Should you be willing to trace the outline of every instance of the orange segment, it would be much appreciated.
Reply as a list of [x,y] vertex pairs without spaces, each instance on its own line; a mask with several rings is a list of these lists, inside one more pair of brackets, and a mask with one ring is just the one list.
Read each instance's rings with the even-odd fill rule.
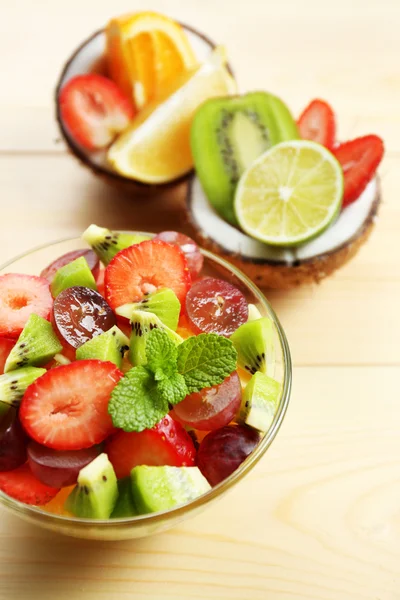
[[74,486],[68,486],[70,487],[62,488],[60,491],[48,504],[42,507],[45,511],[58,515],[65,516],[71,516],[69,512],[65,510],[64,505],[68,496],[74,488]]
[[126,94],[133,96],[137,108],[141,109],[153,100],[159,98],[183,72],[193,68],[197,63],[196,58],[182,27],[171,19],[165,16],[151,12],[142,12],[110,20],[106,30],[108,66],[110,76]]

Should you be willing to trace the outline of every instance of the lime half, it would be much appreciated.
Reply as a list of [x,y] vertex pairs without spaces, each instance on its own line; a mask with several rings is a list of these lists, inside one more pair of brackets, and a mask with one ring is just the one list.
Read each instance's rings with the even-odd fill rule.
[[320,144],[304,140],[295,140],[281,143],[273,147],[259,157],[241,177],[235,195],[235,210],[239,224],[248,235],[265,243],[278,246],[296,245],[305,242],[318,235],[330,225],[337,215],[341,207],[343,195],[343,174],[341,166],[332,154]]

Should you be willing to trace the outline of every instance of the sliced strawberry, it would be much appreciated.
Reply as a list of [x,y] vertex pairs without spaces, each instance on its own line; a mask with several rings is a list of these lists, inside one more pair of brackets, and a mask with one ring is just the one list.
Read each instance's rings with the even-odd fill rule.
[[121,251],[115,256],[106,269],[105,278],[105,285],[106,299],[110,306],[114,309],[124,304],[140,301],[145,293],[154,291],[158,288],[167,287],[173,290],[182,304],[190,285],[190,274],[185,256],[179,247],[162,241],[153,239],[136,244]]
[[134,116],[134,109],[132,101],[126,97],[112,80],[97,74],[78,75],[67,82],[61,91],[59,98],[61,117],[74,139],[83,146],[91,150],[107,147],[114,139],[116,135],[125,129]]
[[15,340],[3,337],[0,337],[0,375],[4,373],[4,367],[7,359],[10,353],[16,342]]
[[33,505],[45,505],[53,499],[59,491],[59,489],[48,486],[42,483],[33,476],[27,464],[25,464],[12,471],[0,472],[0,489],[9,496],[23,503]]
[[335,115],[330,105],[326,102],[317,98],[311,102],[302,113],[297,123],[300,135],[304,139],[314,141],[323,145],[329,149],[333,148],[335,141],[336,132]]
[[53,262],[41,272],[40,276],[47,279],[51,284],[56,273],[60,268],[81,257],[85,258],[92,272],[95,279],[98,277],[100,269],[100,263],[99,259],[93,251],[89,249],[82,249],[69,252],[61,256]]
[[19,414],[21,423],[30,437],[40,444],[58,450],[77,450],[90,447],[101,442],[114,431],[112,420],[108,413],[108,404],[111,392],[123,375],[114,364],[95,360],[83,360],[52,369],[32,384],[26,391],[22,401]]
[[344,194],[343,207],[353,202],[359,197],[375,174],[384,154],[384,144],[382,139],[375,135],[367,135],[341,144],[332,151],[342,166],[344,175]]
[[143,431],[139,433],[119,431],[106,443],[106,452],[115,470],[118,479],[129,476],[132,468],[139,465],[160,466],[164,465],[175,466],[193,466],[195,462],[196,451],[192,440],[181,424],[175,421],[168,414],[152,429]]
[[49,318],[53,302],[49,287],[49,283],[46,279],[34,276],[18,274],[7,274],[0,277],[0,336],[18,337],[22,331],[32,312],[46,319]]

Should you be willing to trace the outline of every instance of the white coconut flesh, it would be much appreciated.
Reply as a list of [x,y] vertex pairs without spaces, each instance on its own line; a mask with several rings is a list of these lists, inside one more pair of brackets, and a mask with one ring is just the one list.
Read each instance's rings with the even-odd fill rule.
[[[94,71],[98,72],[97,68],[100,60],[104,57],[106,50],[106,37],[104,32],[100,31],[83,45],[82,47],[68,66],[60,83],[60,89],[71,79],[78,75],[87,74]],[[193,50],[197,58],[199,63],[204,62],[209,55],[213,47],[211,43],[198,34],[183,26]],[[67,135],[70,139],[91,162],[96,165],[111,173],[115,172],[108,163],[106,155],[106,150],[96,151],[89,151],[79,144],[75,142],[67,131]]]
[[365,222],[369,218],[374,203],[378,194],[378,185],[376,177],[371,181],[357,200],[342,210],[336,221],[323,233],[313,240],[295,248],[280,248],[269,246],[246,235],[222,219],[210,205],[198,178],[194,178],[191,185],[188,207],[194,225],[198,231],[221,246],[229,253],[241,255],[245,259],[271,262],[292,264],[300,261],[312,259],[338,249],[360,233]]

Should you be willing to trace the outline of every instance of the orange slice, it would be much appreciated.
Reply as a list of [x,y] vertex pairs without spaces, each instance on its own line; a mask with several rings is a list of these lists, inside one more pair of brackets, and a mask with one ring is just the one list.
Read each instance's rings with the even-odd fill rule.
[[106,28],[108,67],[110,76],[127,95],[132,96],[137,108],[141,109],[153,100],[161,96],[182,73],[193,68],[197,63],[196,58],[182,27],[170,18],[153,12],[142,12],[112,19]]

